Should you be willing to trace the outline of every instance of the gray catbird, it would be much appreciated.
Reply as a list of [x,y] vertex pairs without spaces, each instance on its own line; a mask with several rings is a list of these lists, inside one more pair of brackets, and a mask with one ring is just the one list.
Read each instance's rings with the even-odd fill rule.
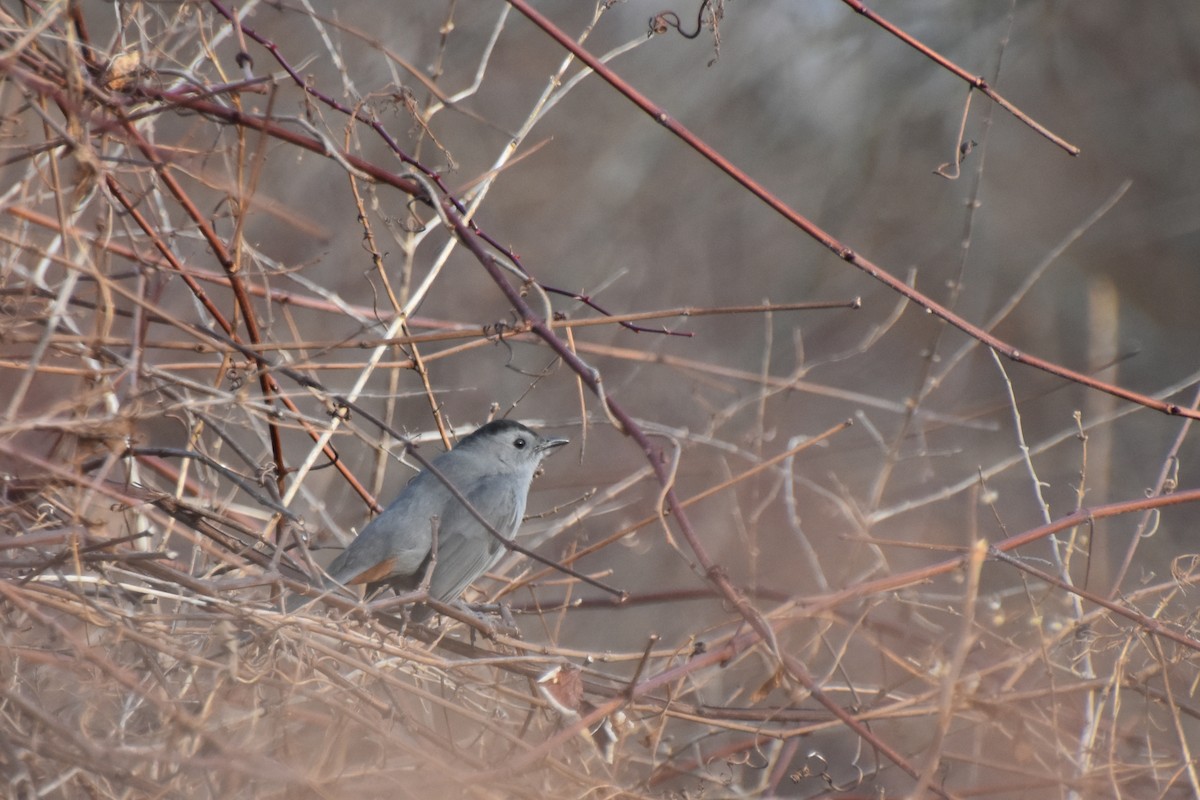
[[[484,425],[431,462],[441,477],[426,469],[413,478],[390,505],[364,528],[355,540],[326,569],[333,582],[327,586],[366,584],[368,596],[385,585],[402,592],[419,588],[433,556],[436,535],[436,559],[429,585],[430,597],[448,603],[501,558],[505,548],[442,481],[443,477],[499,534],[512,539],[522,521],[531,482],[542,459],[554,449],[568,443],[566,439],[544,437],[519,422],[498,419]],[[291,597],[287,605],[290,611],[308,601],[305,597]]]

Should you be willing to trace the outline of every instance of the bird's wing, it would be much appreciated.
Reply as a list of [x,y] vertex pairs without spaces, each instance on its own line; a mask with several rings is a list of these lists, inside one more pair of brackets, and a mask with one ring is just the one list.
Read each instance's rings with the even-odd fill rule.
[[[503,546],[475,517],[468,509],[452,497],[447,503],[444,520],[439,522],[436,557],[437,561],[430,584],[430,596],[445,603],[456,599],[463,590],[491,566],[503,551]],[[506,488],[509,482],[501,478],[491,476],[478,481],[465,492],[464,496],[473,507],[480,511],[499,533],[510,538],[515,534],[523,513],[523,496]]]
[[337,582],[349,585],[377,582],[414,575],[421,567],[429,553],[431,544],[431,518],[439,513],[449,494],[439,482],[430,483],[427,474],[423,473],[412,480],[389,507],[366,526],[355,540],[328,567],[327,572]]

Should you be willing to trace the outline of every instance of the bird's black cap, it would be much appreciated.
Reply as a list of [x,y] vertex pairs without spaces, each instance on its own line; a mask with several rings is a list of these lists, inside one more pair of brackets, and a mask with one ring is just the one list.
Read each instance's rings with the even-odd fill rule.
[[463,439],[464,442],[474,439],[512,431],[517,431],[524,432],[536,435],[528,426],[514,420],[506,419],[497,419],[485,424],[477,429],[468,436]]

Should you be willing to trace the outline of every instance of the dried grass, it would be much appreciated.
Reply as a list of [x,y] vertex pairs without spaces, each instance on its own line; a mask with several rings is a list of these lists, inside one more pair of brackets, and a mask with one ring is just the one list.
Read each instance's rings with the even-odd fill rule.
[[[516,274],[496,245],[462,220],[509,163],[510,151],[453,194],[426,165],[452,161],[432,119],[451,140],[472,111],[371,37],[313,12],[263,8],[237,32],[215,4],[115,6],[117,24],[84,5],[9,8],[5,13],[4,105],[10,137],[2,211],[3,269],[0,590],[0,772],[12,797],[723,797],[727,796],[1184,797],[1195,791],[1194,557],[1178,552],[1172,570],[1109,594],[1087,590],[1085,547],[1107,520],[1139,512],[1143,532],[1163,507],[1195,499],[1162,482],[1148,499],[1082,507],[1056,525],[1038,509],[1021,524],[978,532],[997,508],[991,482],[1041,482],[1032,458],[980,456],[955,480],[908,483],[897,451],[854,461],[880,470],[875,491],[800,476],[796,464],[816,444],[849,453],[841,428],[795,427],[770,404],[794,392],[897,414],[912,429],[946,423],[966,442],[979,423],[964,406],[930,411],[893,394],[809,383],[805,368],[788,375],[670,352],[659,334],[589,339],[559,318],[553,334],[630,396],[638,377],[687,410],[660,403],[653,421],[600,405],[591,377],[531,324],[570,299]],[[334,548],[406,474],[392,456],[410,434],[435,453],[460,421],[501,396],[523,415],[587,441],[583,482],[555,478],[581,469],[553,461],[534,498],[547,512],[539,551],[629,595],[624,606],[598,588],[516,557],[471,597],[501,598],[517,611],[517,628],[498,616],[409,625],[395,602],[331,596],[286,615],[279,599],[316,572],[309,545]],[[347,84],[368,84],[341,40],[381,57],[413,86],[347,106],[320,80],[303,90],[303,50],[288,39],[303,22],[328,46],[319,59]],[[317,269],[316,244],[356,216],[354,269]],[[515,136],[527,154],[538,124],[575,85],[565,64]],[[621,426],[662,452],[649,465],[620,457]],[[900,316],[899,308],[845,358],[871,356]],[[928,536],[899,540],[890,520],[923,512]],[[497,285],[540,312],[508,318]],[[725,435],[722,424],[749,414],[758,438]],[[1026,446],[1035,456],[1072,440],[1069,429]],[[437,38],[433,11],[406,9],[425,36]],[[717,302],[700,313],[780,314],[786,307],[724,309]],[[698,411],[714,421],[704,432],[678,421]],[[486,68],[491,45],[468,38]],[[280,47],[277,64],[255,38]]]

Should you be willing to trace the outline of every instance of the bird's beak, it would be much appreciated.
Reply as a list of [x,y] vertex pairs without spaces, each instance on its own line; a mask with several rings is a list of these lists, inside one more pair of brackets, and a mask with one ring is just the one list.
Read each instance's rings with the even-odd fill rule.
[[569,440],[564,438],[555,438],[543,441],[538,448],[539,452],[551,451],[569,443]]

